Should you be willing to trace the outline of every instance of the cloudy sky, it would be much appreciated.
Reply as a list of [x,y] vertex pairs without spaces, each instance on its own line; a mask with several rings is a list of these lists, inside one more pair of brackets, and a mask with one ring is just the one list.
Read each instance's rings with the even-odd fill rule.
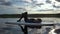
[[0,0],[0,14],[19,14],[26,11],[29,13],[39,13],[37,14],[42,13],[59,13],[60,11],[59,12],[60,8],[60,2],[56,0]]

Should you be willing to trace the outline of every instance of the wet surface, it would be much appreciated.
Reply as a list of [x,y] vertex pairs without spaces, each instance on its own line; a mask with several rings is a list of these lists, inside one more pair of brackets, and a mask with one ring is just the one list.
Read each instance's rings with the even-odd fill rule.
[[[23,34],[23,33],[21,29],[18,25],[6,24],[3,22],[18,22],[16,21],[20,18],[0,18],[0,34]],[[48,33],[46,29],[48,29],[48,30],[54,27],[52,26],[44,26],[40,29],[34,29],[28,28],[28,34],[48,34],[49,30]],[[45,24],[54,23],[59,23],[60,21],[59,22],[60,18],[41,18],[43,22],[41,22]],[[24,22],[23,18],[21,22],[23,23]],[[59,26],[58,27],[59,29]]]

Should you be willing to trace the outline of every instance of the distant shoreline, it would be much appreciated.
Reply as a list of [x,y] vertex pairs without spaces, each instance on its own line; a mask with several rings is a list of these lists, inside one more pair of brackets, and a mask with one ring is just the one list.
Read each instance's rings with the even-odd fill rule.
[[[28,14],[28,17],[53,17],[60,18],[60,14]],[[21,14],[0,14],[0,18],[20,18],[21,16]]]

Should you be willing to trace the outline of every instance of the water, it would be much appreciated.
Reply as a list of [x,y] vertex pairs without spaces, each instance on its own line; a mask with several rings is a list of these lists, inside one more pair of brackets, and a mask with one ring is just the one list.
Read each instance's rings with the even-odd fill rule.
[[[3,22],[18,22],[16,21],[20,18],[0,18],[0,31],[1,31],[0,34],[24,34],[23,33],[21,29],[18,25],[14,25],[10,24],[8,25]],[[51,28],[53,26],[44,26],[40,29],[34,29],[28,28],[28,34],[47,34],[46,29],[47,28]],[[60,21],[59,22],[60,18],[40,18],[42,19],[42,23],[46,24],[49,23],[59,23]],[[11,29],[7,29],[5,30],[1,29],[2,28],[9,28]],[[24,22],[23,18],[21,21],[22,22]],[[3,32],[4,33],[2,33],[2,32]]]

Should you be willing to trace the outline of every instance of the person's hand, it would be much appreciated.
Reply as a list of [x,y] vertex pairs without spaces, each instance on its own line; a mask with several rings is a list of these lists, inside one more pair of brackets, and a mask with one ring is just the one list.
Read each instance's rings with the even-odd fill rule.
[[18,23],[20,20],[17,20]]

